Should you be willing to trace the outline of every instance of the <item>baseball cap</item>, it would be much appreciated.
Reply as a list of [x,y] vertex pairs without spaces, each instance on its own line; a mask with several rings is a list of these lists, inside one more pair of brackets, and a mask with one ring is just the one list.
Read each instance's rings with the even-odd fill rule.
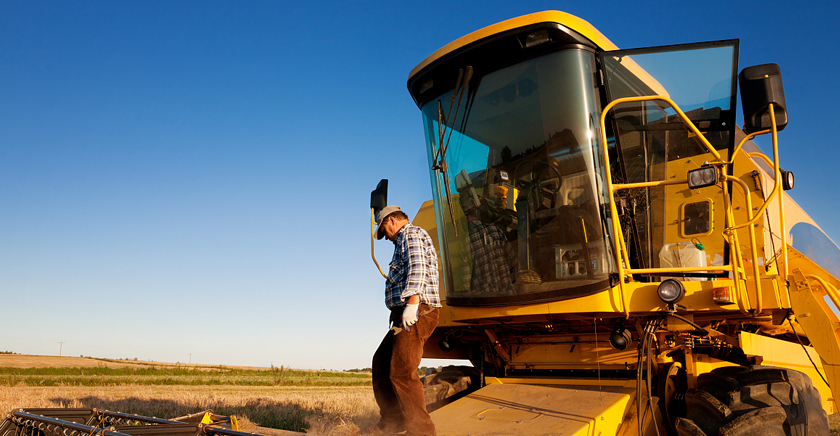
[[382,232],[382,226],[384,219],[389,215],[397,211],[401,211],[399,207],[394,205],[390,205],[392,206],[387,206],[381,210],[377,216],[377,220],[378,226],[376,232],[376,237],[378,240],[383,238],[384,234]]

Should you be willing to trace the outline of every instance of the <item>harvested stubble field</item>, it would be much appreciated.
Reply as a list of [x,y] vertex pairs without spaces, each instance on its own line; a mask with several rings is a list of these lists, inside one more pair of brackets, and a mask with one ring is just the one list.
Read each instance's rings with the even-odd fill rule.
[[[64,358],[41,356],[0,355],[0,414],[18,408],[53,407],[92,407],[164,418],[170,418],[209,409],[221,414],[238,416],[245,431],[258,431],[257,426],[329,436],[358,436],[370,433],[378,420],[378,409],[373,398],[369,375],[328,372],[249,368],[228,368],[120,361],[108,361],[86,358]],[[831,436],[840,436],[840,414],[830,415]],[[223,385],[222,379],[232,383]]]
[[93,407],[164,418],[170,418],[209,409],[217,413],[244,418],[244,431],[255,431],[257,426],[294,431],[307,431],[311,434],[356,435],[368,433],[376,423],[378,415],[371,388],[369,375],[319,371],[301,371],[282,369],[249,369],[221,367],[189,368],[161,365],[137,365],[103,362],[83,367],[15,367],[2,365],[10,359],[0,358],[0,410],[4,413],[17,408],[46,407]]

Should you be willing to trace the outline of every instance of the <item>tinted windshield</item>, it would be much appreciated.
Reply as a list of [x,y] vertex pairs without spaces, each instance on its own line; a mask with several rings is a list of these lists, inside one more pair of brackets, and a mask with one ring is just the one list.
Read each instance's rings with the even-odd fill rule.
[[448,304],[498,304],[577,297],[606,289],[612,266],[611,244],[605,243],[605,229],[610,228],[600,212],[605,199],[598,125],[601,111],[594,82],[595,56],[584,50],[564,50],[529,60],[485,75],[472,78],[457,116],[448,113],[453,91],[429,102],[422,107],[430,162],[439,149],[439,101],[447,120],[455,120],[446,152],[448,182],[451,190],[452,216],[447,202],[444,176],[441,171],[431,171]]

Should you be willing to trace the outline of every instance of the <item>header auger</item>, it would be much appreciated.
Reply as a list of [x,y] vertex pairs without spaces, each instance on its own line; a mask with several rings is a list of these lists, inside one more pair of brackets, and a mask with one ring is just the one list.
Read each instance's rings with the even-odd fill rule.
[[165,419],[92,408],[34,408],[32,409],[17,409],[9,412],[0,424],[0,436],[253,436],[253,434],[239,431],[236,417],[219,415],[209,411],[201,412],[172,419]]

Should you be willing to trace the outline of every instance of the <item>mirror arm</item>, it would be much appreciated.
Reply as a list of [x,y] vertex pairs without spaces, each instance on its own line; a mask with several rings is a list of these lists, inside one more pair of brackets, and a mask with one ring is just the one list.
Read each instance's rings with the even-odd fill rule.
[[371,255],[374,263],[382,276],[387,279],[387,277],[382,270],[380,266],[375,258],[374,251],[374,243],[376,239],[375,236],[376,228],[376,224],[374,210],[375,209],[371,208],[372,223],[371,232]]

